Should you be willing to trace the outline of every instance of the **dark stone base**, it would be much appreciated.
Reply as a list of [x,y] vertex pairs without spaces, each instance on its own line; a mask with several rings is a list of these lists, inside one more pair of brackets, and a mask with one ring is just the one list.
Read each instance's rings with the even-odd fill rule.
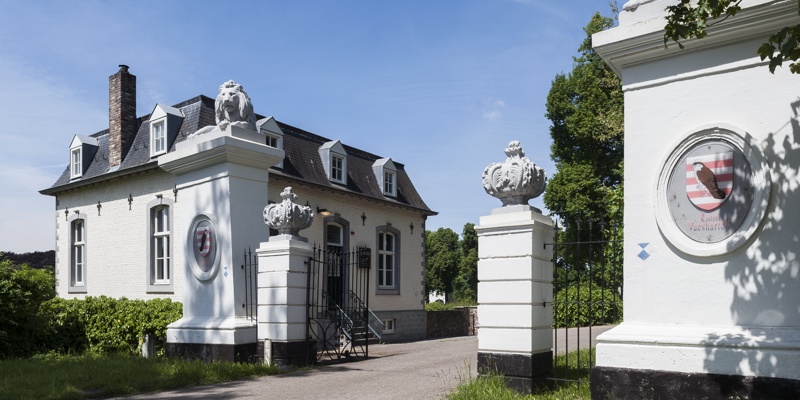
[[[300,366],[305,366],[316,362],[315,345],[314,341],[283,342],[273,341],[271,344],[271,363],[280,368],[284,368]],[[258,343],[258,353],[262,360],[265,354],[265,344],[263,340]]]
[[521,393],[528,394],[532,393],[535,388],[541,387],[547,384],[546,377],[552,372],[553,354],[551,351],[531,355],[478,352],[478,361],[477,366],[479,374],[497,373],[503,375],[507,382],[509,387]]
[[780,378],[694,373],[603,367],[593,367],[591,371],[591,399],[680,399],[684,400],[699,399],[800,399],[800,380]]
[[235,345],[225,344],[208,344],[186,343],[165,343],[165,352],[168,357],[176,357],[193,360],[199,359],[206,362],[217,361],[240,362],[252,362],[257,360],[257,343],[252,343]]

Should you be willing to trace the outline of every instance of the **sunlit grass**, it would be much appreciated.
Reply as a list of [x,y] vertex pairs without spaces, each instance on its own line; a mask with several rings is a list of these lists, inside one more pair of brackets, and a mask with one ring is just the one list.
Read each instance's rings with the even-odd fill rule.
[[32,358],[0,361],[0,399],[69,399],[102,398],[205,385],[279,373],[277,369],[260,364],[187,361],[171,358],[149,359],[125,355],[103,355],[85,354],[80,356],[66,355],[53,355],[37,356]]
[[[456,387],[455,391],[448,395],[448,400],[479,400],[483,399],[516,400],[571,400],[576,399],[586,400],[590,399],[590,388],[588,383],[591,367],[594,363],[594,349],[587,349],[555,357],[552,376],[555,380],[547,380],[534,390],[533,394],[525,396],[516,391],[509,388],[503,376],[496,374],[484,375],[474,379],[465,379]],[[564,380],[562,379],[577,380],[582,381],[582,383]]]

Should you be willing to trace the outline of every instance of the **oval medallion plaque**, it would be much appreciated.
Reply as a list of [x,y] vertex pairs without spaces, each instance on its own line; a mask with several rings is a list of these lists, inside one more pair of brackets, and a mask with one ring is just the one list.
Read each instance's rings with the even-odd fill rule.
[[193,273],[198,280],[205,281],[213,279],[218,269],[219,254],[216,227],[211,217],[206,214],[198,214],[193,221],[188,232],[186,254]]
[[678,249],[688,254],[699,256],[712,256],[728,253],[743,245],[755,230],[765,214],[771,188],[770,175],[760,150],[749,135],[741,134],[729,128],[713,127],[695,132],[679,143],[665,161],[656,186],[656,218],[661,232]]

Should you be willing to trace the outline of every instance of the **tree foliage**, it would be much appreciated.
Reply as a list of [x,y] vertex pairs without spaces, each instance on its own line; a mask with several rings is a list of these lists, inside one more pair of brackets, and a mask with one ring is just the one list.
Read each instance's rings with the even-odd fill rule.
[[[547,117],[551,122],[550,134],[552,138],[551,157],[556,165],[556,170],[549,182],[543,202],[562,225],[558,233],[560,243],[607,239],[615,221],[621,222],[622,210],[624,130],[623,117],[623,94],[620,80],[592,48],[591,35],[614,26],[614,20],[598,14],[594,15],[584,29],[586,37],[579,48],[570,73],[556,75],[546,101]],[[589,246],[581,250],[557,253],[554,281],[555,289],[560,290],[565,283],[593,280],[603,284],[607,283],[601,271],[608,269],[616,270],[612,275],[621,277],[621,263],[604,268],[592,269],[593,265],[606,262],[603,249],[594,250]],[[621,235],[621,230],[618,225],[616,232]]]
[[40,309],[45,302],[55,297],[55,280],[52,271],[33,269],[24,264],[17,267],[8,260],[0,260],[0,358],[15,356],[27,356],[38,350],[47,321],[40,313]]
[[[736,15],[741,9],[741,0],[681,0],[679,4],[673,5],[667,7],[668,14],[664,37],[665,47],[672,41],[676,42],[680,48],[685,48],[680,41],[692,38],[702,38],[707,36],[707,28],[718,22],[709,22],[721,18],[719,22]],[[787,26],[772,34],[756,51],[762,60],[769,58],[769,70],[773,73],[777,67],[782,65],[784,61],[790,61],[789,66],[790,73],[800,73],[800,41],[800,24],[792,26]],[[798,15],[800,15],[800,0],[798,0]]]
[[454,297],[456,301],[463,302],[473,302],[477,301],[477,275],[478,253],[478,238],[473,223],[466,223],[463,228],[460,243],[461,257],[458,275],[454,287]]
[[459,238],[457,233],[448,228],[440,228],[434,232],[426,231],[426,260],[427,264],[425,274],[425,285],[427,293],[435,292],[448,293],[453,293],[453,284],[458,273],[458,268],[460,263]]
[[463,228],[461,238],[453,230],[446,228],[441,228],[434,232],[426,231],[426,256],[427,264],[425,274],[425,281],[426,293],[438,292],[450,295],[457,301],[469,303],[477,301],[477,273],[478,251],[478,238],[473,223],[466,223]]

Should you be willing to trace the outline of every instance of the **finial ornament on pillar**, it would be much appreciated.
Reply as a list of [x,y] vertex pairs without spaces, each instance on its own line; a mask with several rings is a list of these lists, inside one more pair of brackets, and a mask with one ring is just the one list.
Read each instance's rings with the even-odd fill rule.
[[504,150],[507,158],[503,163],[494,163],[487,166],[483,173],[483,185],[488,194],[501,200],[504,207],[515,205],[528,205],[529,200],[539,196],[544,192],[547,180],[545,171],[538,167],[527,158],[519,142],[515,140],[509,143],[509,147]]
[[299,205],[293,201],[298,197],[291,191],[292,187],[286,187],[281,194],[283,200],[279,203],[270,204],[265,207],[263,213],[265,223],[271,228],[277,230],[279,234],[287,238],[307,242],[307,239],[299,236],[299,231],[312,225],[314,214],[311,207]]

